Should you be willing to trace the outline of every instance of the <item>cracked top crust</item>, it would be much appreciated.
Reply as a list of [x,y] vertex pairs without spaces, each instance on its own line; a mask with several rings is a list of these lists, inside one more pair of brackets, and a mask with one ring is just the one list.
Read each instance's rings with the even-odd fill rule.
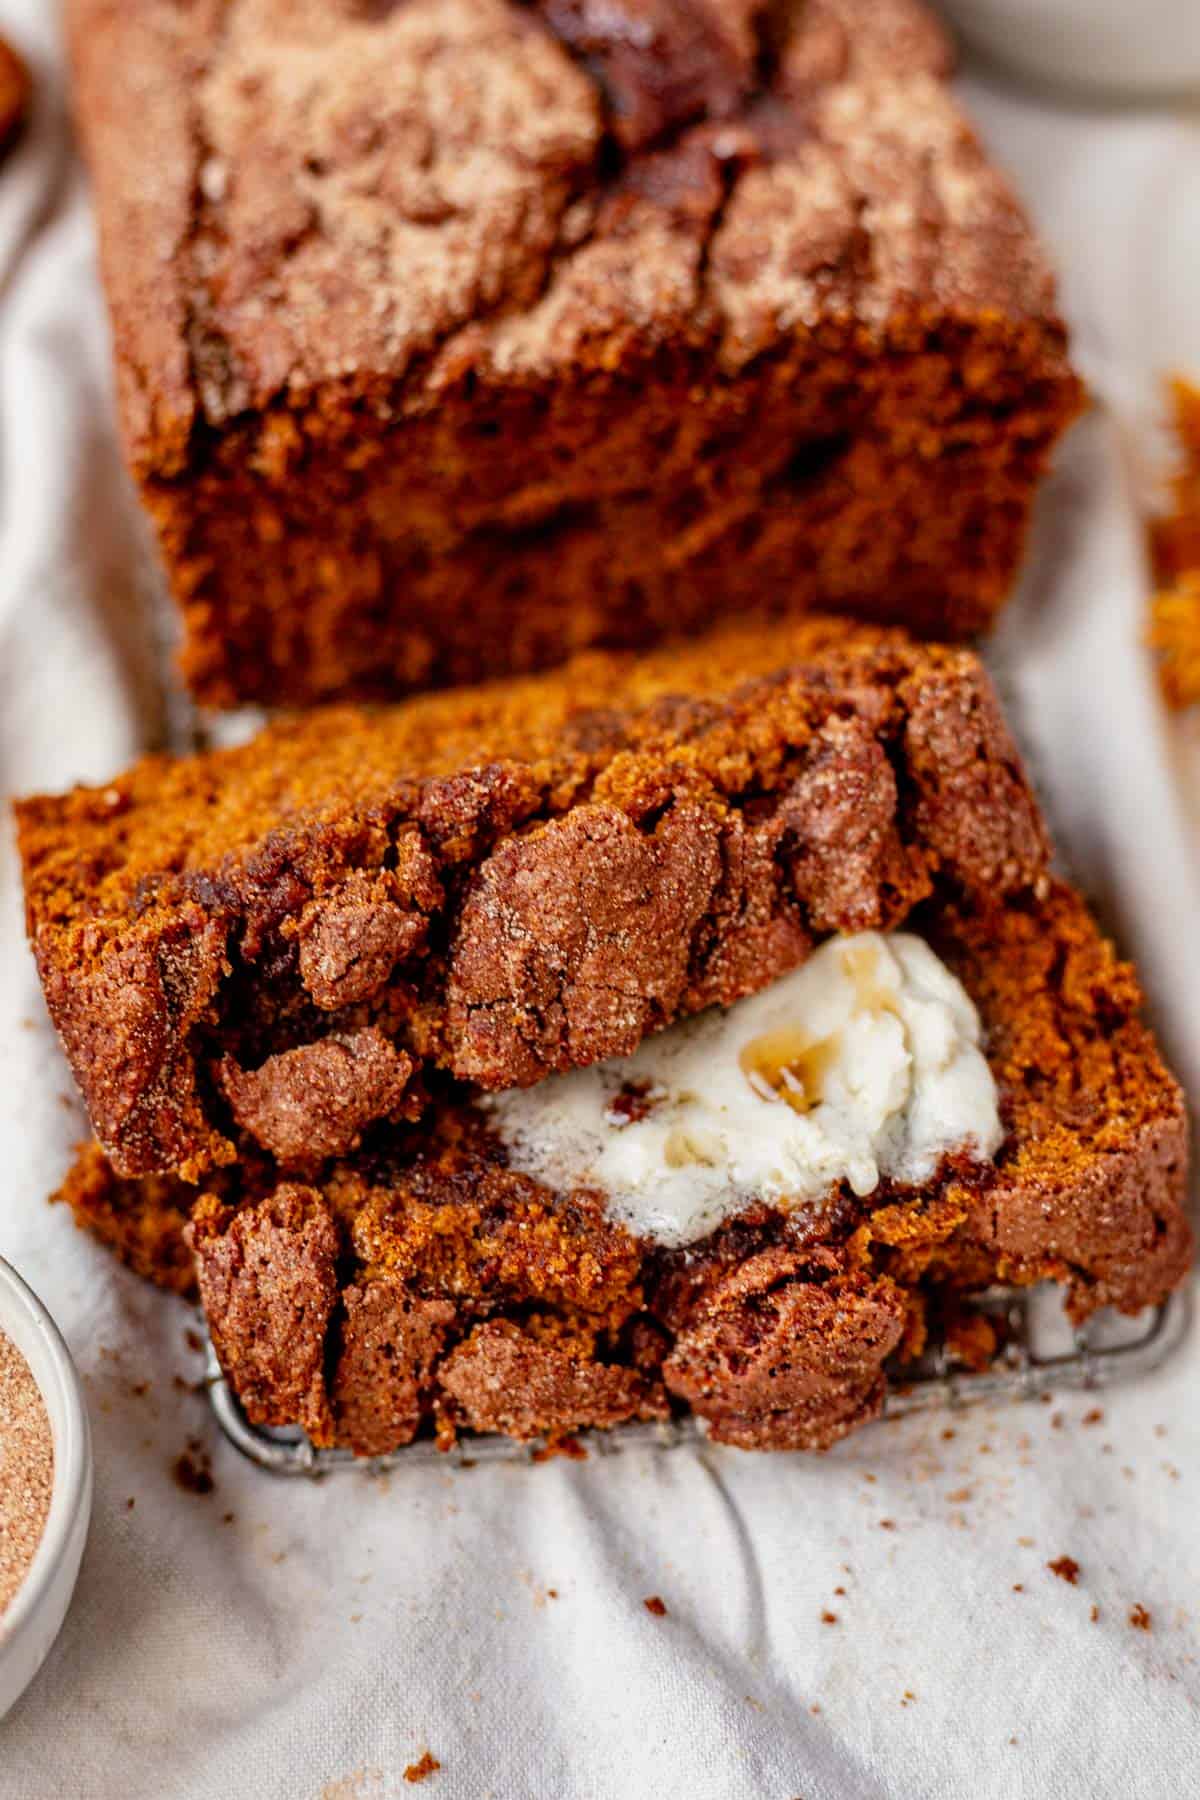
[[232,1155],[231,1120],[290,1167],[350,1148],[376,1121],[417,1114],[436,1070],[489,1089],[529,1084],[554,1071],[624,1054],[675,1017],[755,991],[802,961],[820,935],[897,925],[936,888],[981,906],[1044,886],[1048,847],[1039,813],[985,673],[970,652],[915,644],[903,634],[814,617],[786,627],[727,629],[689,646],[646,656],[590,653],[552,674],[375,709],[331,708],[272,726],[242,748],[183,759],[147,758],[111,784],[19,806],[29,925],[48,1002],[102,1141],[124,1174],[174,1166],[193,1173]]
[[138,470],[168,475],[184,465],[193,431],[278,402],[298,407],[332,386],[385,414],[426,407],[451,382],[533,383],[611,369],[630,355],[705,344],[726,370],[830,321],[878,337],[939,315],[980,316],[1045,329],[1047,357],[1062,364],[1051,280],[1007,185],[991,168],[943,83],[949,57],[940,31],[913,0],[359,0],[69,0],[80,121],[93,163],[127,437]]
[[[1006,1137],[992,1165],[951,1158],[917,1190],[886,1182],[869,1197],[834,1188],[821,1205],[776,1212],[755,1203],[699,1245],[668,1250],[630,1236],[589,1191],[557,1192],[510,1168],[476,1107],[433,1107],[419,1125],[388,1132],[370,1152],[326,1166],[312,1187],[283,1182],[253,1148],[205,1195],[158,1177],[122,1183],[93,1145],[81,1157],[62,1194],[85,1223],[144,1274],[180,1286],[186,1224],[213,1337],[235,1391],[261,1423],[296,1422],[367,1455],[391,1449],[424,1428],[556,1434],[684,1406],[707,1417],[717,1439],[756,1448],[821,1448],[879,1410],[886,1358],[919,1355],[926,1324],[953,1327],[956,1294],[1002,1283],[1062,1282],[1076,1322],[1103,1305],[1134,1311],[1161,1300],[1188,1268],[1187,1134],[1182,1099],[1138,1016],[1139,988],[1071,890],[1055,884],[1040,902],[1020,901],[986,920],[932,904],[921,924],[978,1004],[1000,1097]],[[974,1339],[967,1360],[988,1359],[998,1344],[977,1316]]]

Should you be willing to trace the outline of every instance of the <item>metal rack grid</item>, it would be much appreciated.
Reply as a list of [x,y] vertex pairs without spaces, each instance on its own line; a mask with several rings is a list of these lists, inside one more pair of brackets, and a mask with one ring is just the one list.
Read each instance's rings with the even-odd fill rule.
[[[977,1373],[954,1365],[943,1346],[937,1346],[917,1364],[891,1371],[883,1417],[891,1418],[939,1407],[952,1410],[984,1402],[1035,1398],[1049,1388],[1095,1389],[1151,1373],[1170,1356],[1190,1326],[1190,1301],[1186,1290],[1131,1320],[1101,1312],[1076,1331],[1067,1325],[1056,1289],[997,1288],[979,1297],[975,1308],[1005,1323],[1009,1337],[993,1366]],[[522,1443],[495,1434],[468,1438],[443,1451],[431,1440],[420,1440],[381,1456],[360,1459],[347,1450],[315,1448],[301,1432],[268,1430],[250,1424],[223,1375],[210,1344],[205,1377],[214,1414],[224,1435],[241,1454],[272,1474],[316,1478],[353,1469],[374,1474],[423,1466],[466,1469],[482,1463],[535,1461],[547,1451],[543,1439]],[[667,1449],[704,1440],[703,1424],[690,1416],[677,1420],[630,1424],[578,1434],[574,1441],[591,1455],[610,1455],[633,1449]]]

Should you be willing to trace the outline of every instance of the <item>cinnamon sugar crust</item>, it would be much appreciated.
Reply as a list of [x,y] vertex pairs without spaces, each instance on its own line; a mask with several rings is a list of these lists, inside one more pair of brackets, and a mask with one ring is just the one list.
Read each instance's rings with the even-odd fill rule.
[[18,806],[29,926],[47,999],[101,1141],[123,1174],[178,1168],[191,1178],[232,1157],[238,1129],[295,1170],[349,1150],[376,1122],[419,1113],[427,1081],[439,1071],[492,1090],[531,1083],[552,1072],[623,1054],[676,1017],[753,992],[800,962],[823,934],[899,925],[935,888],[987,906],[1044,884],[1048,851],[1041,819],[986,675],[971,652],[915,645],[902,634],[815,617],[769,632],[730,628],[692,646],[643,657],[589,655],[556,673],[380,709],[319,712],[270,727],[243,748],[175,760],[152,756],[106,786]]
[[252,1418],[271,1424],[304,1422],[316,1439],[372,1455],[434,1431],[445,1441],[475,1429],[554,1439],[583,1428],[691,1409],[717,1439],[750,1448],[823,1449],[880,1410],[890,1363],[918,1355],[932,1326],[974,1367],[987,1360],[995,1341],[959,1311],[964,1296],[995,1283],[1060,1282],[1076,1321],[1105,1304],[1132,1311],[1159,1301],[1186,1275],[1192,1248],[1186,1215],[1187,1133],[1181,1097],[1140,1018],[1138,985],[1069,888],[1056,883],[1040,901],[1029,897],[998,913],[928,902],[917,921],[979,1007],[1007,1136],[993,1166],[950,1158],[920,1191],[884,1184],[865,1200],[839,1188],[824,1205],[787,1214],[756,1206],[691,1250],[665,1250],[630,1236],[589,1192],[558,1194],[509,1169],[484,1120],[461,1091],[350,1159],[332,1162],[299,1187],[254,1153],[218,1175],[206,1198],[176,1182],[170,1225],[161,1180],[122,1181],[94,1147],[85,1152],[62,1190],[79,1220],[146,1269],[146,1244],[158,1235],[163,1272],[173,1281],[181,1235],[189,1239],[209,1320],[226,1372]]
[[345,0],[70,1],[78,119],[95,181],[124,440],[186,622],[185,674],[207,703],[378,695],[544,666],[587,644],[643,645],[742,609],[842,608],[948,638],[973,634],[993,618],[1020,556],[1029,501],[1054,441],[1080,405],[1047,267],[1017,204],[948,92],[946,40],[915,0],[536,0],[414,0],[378,7]]

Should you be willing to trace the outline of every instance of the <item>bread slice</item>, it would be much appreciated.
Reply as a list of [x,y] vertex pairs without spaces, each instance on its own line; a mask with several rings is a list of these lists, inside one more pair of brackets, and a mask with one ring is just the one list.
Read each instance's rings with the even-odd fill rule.
[[304,705],[336,697],[380,697],[552,665],[586,644],[653,644],[765,601],[778,612],[818,606],[964,640],[990,625],[1013,583],[1036,485],[1082,398],[1042,248],[949,89],[950,44],[920,0],[246,0],[240,4],[72,0],[63,8],[80,139],[92,173],[123,443],[183,618],[183,672],[204,704]]
[[489,1090],[531,1084],[551,1072],[631,1052],[644,1036],[682,1015],[765,987],[831,932],[898,926],[931,893],[986,909],[1044,884],[1048,853],[1042,822],[986,675],[973,653],[917,644],[900,632],[816,618],[782,629],[729,628],[689,647],[647,656],[588,654],[552,674],[372,709],[332,708],[272,725],[244,747],[177,760],[151,756],[104,787],[27,800],[17,808],[30,930],[47,999],[100,1140],[120,1173],[178,1170],[191,1179],[231,1159],[241,1137],[297,1170],[352,1151],[374,1126],[419,1115],[438,1071]]
[[751,1448],[824,1448],[880,1410],[889,1362],[916,1354],[933,1324],[976,1361],[996,1347],[987,1334],[955,1332],[961,1297],[995,1283],[1061,1282],[1076,1320],[1107,1304],[1130,1312],[1161,1300],[1186,1274],[1192,1246],[1185,1210],[1187,1135],[1182,1098],[1139,1017],[1138,984],[1069,887],[1056,883],[999,911],[962,900],[927,900],[911,921],[961,979],[980,1012],[1006,1137],[991,1165],[952,1157],[919,1189],[884,1183],[864,1199],[843,1184],[803,1210],[753,1205],[698,1245],[671,1251],[630,1235],[591,1192],[556,1193],[508,1167],[483,1115],[462,1096],[302,1182],[285,1178],[258,1154],[218,1175],[199,1199],[180,1182],[121,1180],[95,1147],[84,1153],[61,1196],[129,1261],[177,1286],[185,1235],[221,1364],[251,1418],[267,1425],[302,1424],[315,1442],[379,1454],[435,1429],[445,1441],[472,1430],[560,1438],[582,1428],[693,1410],[719,1440]]

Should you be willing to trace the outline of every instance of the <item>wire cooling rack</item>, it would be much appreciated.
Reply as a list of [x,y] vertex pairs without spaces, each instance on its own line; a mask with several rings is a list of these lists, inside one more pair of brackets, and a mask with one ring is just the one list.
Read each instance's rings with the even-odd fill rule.
[[[1058,1290],[1048,1285],[1031,1289],[995,1288],[979,1296],[973,1307],[1002,1326],[1006,1346],[990,1368],[976,1372],[956,1364],[943,1346],[936,1346],[918,1363],[890,1371],[884,1418],[940,1408],[954,1410],[981,1403],[1036,1398],[1050,1389],[1096,1389],[1148,1374],[1167,1360],[1188,1329],[1191,1304],[1186,1290],[1130,1319],[1102,1311],[1077,1330],[1067,1322]],[[347,1450],[315,1448],[299,1430],[269,1430],[250,1424],[225,1378],[210,1343],[205,1377],[214,1414],[224,1435],[241,1454],[272,1474],[316,1478],[352,1469],[378,1473],[431,1465],[464,1469],[487,1463],[537,1462],[548,1450],[543,1439],[522,1443],[497,1435],[468,1436],[446,1451],[427,1438],[374,1458],[358,1458]],[[610,1455],[633,1449],[667,1449],[704,1440],[704,1425],[689,1415],[681,1419],[629,1424],[577,1434],[573,1442],[590,1455]]]

